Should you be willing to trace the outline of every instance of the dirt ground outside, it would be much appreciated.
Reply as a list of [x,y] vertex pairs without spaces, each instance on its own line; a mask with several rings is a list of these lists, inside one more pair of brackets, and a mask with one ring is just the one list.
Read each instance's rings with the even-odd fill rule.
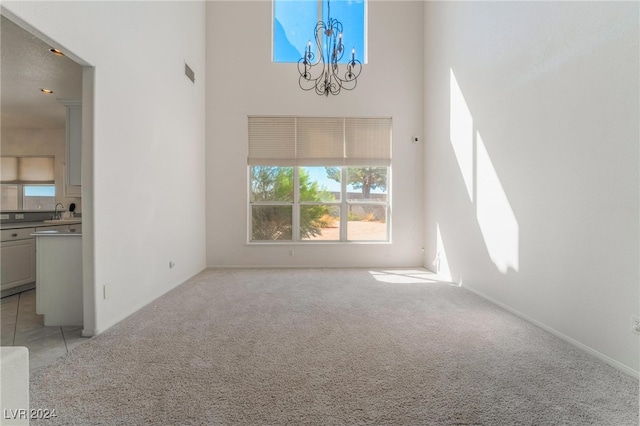
[[[379,221],[347,221],[347,230],[348,240],[355,241],[370,241],[374,240],[379,241],[387,241],[387,224]],[[314,237],[307,238],[306,240],[329,241],[340,241],[340,222],[336,221],[332,227],[324,228],[322,230],[322,234]]]

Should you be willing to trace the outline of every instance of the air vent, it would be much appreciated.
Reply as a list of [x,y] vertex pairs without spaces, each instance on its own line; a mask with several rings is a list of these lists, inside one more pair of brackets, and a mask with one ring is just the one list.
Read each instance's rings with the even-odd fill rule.
[[195,82],[195,74],[193,70],[185,63],[185,74],[194,84]]

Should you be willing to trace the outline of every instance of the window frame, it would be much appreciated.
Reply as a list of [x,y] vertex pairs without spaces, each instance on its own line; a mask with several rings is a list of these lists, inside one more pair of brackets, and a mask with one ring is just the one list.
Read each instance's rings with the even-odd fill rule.
[[[253,165],[247,165],[247,174],[248,189],[247,198],[247,215],[248,219],[247,244],[252,245],[313,244],[388,244],[392,242],[391,227],[391,215],[392,211],[391,194],[391,183],[392,165],[384,166],[387,171],[386,193],[387,197],[386,201],[371,199],[361,201],[350,201],[347,196],[348,192],[347,174],[349,168],[356,168],[360,166],[350,165],[335,166],[329,165],[316,167],[340,167],[341,177],[341,195],[339,201],[300,201],[300,192],[299,169],[309,166],[279,166],[283,167],[293,167],[294,180],[293,185],[293,201],[251,201],[251,167],[263,167],[265,166]],[[303,206],[334,205],[340,208],[340,219],[339,240],[325,240],[303,239],[300,235],[300,211]],[[291,240],[253,240],[253,206],[287,206],[292,208],[292,225]],[[381,206],[385,208],[386,240],[348,239],[348,228],[349,224],[348,215],[350,205],[370,205]]]
[[[252,244],[311,242],[315,243],[330,242],[347,243],[352,242],[389,243],[392,239],[391,218],[392,212],[391,179],[392,171],[393,117],[339,117],[272,115],[247,115],[248,150],[247,155],[247,243]],[[300,201],[300,167],[340,167],[341,194],[340,201]],[[341,227],[339,240],[300,239],[300,226],[301,206],[324,205],[340,205],[340,221]],[[262,205],[292,206],[292,234],[289,240],[253,240],[253,205]],[[293,201],[253,201],[253,185],[253,166],[285,168],[291,170]],[[349,212],[354,205],[383,206],[385,215],[386,239],[349,239]],[[361,168],[386,168],[386,196],[384,201],[374,198],[349,200],[348,195],[348,171]]]

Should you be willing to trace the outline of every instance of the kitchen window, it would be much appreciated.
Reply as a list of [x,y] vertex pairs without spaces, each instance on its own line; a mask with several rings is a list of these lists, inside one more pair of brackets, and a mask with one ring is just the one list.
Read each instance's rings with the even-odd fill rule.
[[1,199],[0,203],[2,211],[47,211],[55,209],[55,185],[33,185],[11,184],[1,184]]
[[391,118],[257,117],[248,117],[249,125],[249,155],[248,159],[249,185],[249,241],[253,243],[266,242],[389,242],[390,236]]
[[3,211],[32,211],[39,210],[46,211],[55,209],[55,185],[54,176],[55,164],[54,157],[25,156],[21,157],[13,156],[2,156],[1,161],[0,206]]

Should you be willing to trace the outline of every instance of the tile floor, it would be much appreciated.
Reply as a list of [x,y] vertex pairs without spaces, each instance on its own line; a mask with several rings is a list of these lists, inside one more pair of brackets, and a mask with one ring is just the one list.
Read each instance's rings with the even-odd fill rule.
[[0,308],[1,346],[26,346],[29,351],[29,365],[31,371],[44,366],[65,355],[74,348],[88,340],[81,336],[82,327],[76,327],[44,326],[44,316],[36,314],[35,310],[36,306],[35,289],[27,291],[2,298]]

